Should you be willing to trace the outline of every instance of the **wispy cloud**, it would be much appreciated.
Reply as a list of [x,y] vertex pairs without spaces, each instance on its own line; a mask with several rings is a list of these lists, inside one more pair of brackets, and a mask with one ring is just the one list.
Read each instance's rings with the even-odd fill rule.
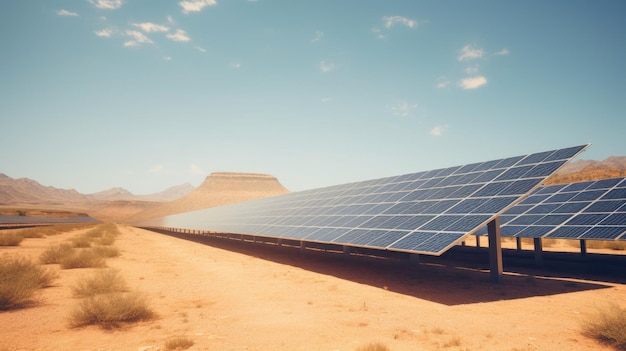
[[187,42],[191,40],[189,36],[187,35],[185,31],[181,29],[177,29],[175,33],[171,34],[168,34],[167,37],[168,38],[174,41],[183,42]]
[[391,107],[392,112],[396,115],[400,116],[405,117],[410,115],[412,110],[416,109],[418,106],[418,104],[411,104],[405,101],[405,102],[398,103],[392,106]]
[[148,173],[151,173],[156,174],[161,173],[165,170],[165,166],[161,164],[159,164],[152,167],[148,170]]
[[98,31],[94,31],[95,34],[99,37],[110,37],[114,34],[114,30],[110,28],[106,28]]
[[467,90],[470,89],[475,89],[487,84],[487,79],[483,76],[475,76],[477,77],[473,77],[465,78],[459,81],[458,85],[462,88]]
[[460,61],[467,61],[476,59],[484,57],[484,53],[483,49],[475,48],[474,48],[470,45],[466,45],[466,46],[462,48],[458,57],[456,58]]
[[57,15],[62,16],[79,16],[79,14],[75,12],[71,12],[67,10],[63,9],[57,11]]
[[173,20],[172,16],[167,16],[167,19],[168,23],[173,24],[175,23],[174,18]]
[[418,25],[417,21],[401,16],[385,16],[384,18],[383,16],[384,25],[386,28],[390,28],[396,24],[401,24],[406,26],[410,28],[414,28]]
[[111,10],[120,8],[122,6],[123,2],[122,0],[90,0],[88,1],[96,7],[102,9],[107,9]]
[[241,66],[242,65],[238,62],[230,62],[228,65],[229,68],[235,69],[239,69]]
[[442,136],[446,128],[443,126],[435,126],[430,130],[429,134],[436,137]]
[[314,37],[311,41],[313,43],[321,41],[324,35],[324,32],[320,31],[316,31]]
[[475,66],[468,67],[465,69],[465,73],[470,74],[476,74],[479,70],[479,65],[473,65]]
[[133,30],[126,30],[125,34],[129,37],[133,38],[132,39],[125,42],[124,45],[126,47],[132,47],[137,46],[143,44],[151,44],[154,42],[146,36],[141,32]]
[[324,73],[327,73],[336,69],[336,65],[335,64],[324,61],[321,61],[319,65],[320,70]]
[[445,78],[440,78],[437,83],[436,86],[438,89],[442,89],[448,87],[450,83],[450,81]]
[[374,33],[375,37],[378,39],[385,39],[385,35],[382,32],[380,28],[375,27],[373,28],[372,29],[372,33]]
[[326,103],[332,101],[332,98],[328,97],[325,97],[321,99],[322,104],[323,103]]
[[172,57],[168,56],[166,56],[162,58],[166,61],[171,61],[172,59]]
[[195,46],[195,49],[199,51],[205,53],[203,52],[207,52],[207,50],[199,46]]
[[206,173],[202,168],[195,164],[191,164],[189,168],[189,173],[197,175],[207,174]]
[[510,51],[507,49],[505,48],[499,51],[494,53],[494,55],[499,56],[506,56],[510,54]]
[[183,1],[179,2],[179,5],[183,8],[182,12],[186,14],[193,12],[201,12],[204,7],[217,5],[217,1],[215,0],[193,0],[191,1]]
[[148,33],[153,32],[165,32],[169,31],[169,27],[149,22],[144,22],[142,23],[132,23],[133,26],[141,28],[144,32]]

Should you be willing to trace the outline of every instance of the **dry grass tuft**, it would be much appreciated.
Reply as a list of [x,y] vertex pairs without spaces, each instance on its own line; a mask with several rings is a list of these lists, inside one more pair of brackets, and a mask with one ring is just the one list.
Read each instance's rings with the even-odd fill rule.
[[110,258],[117,257],[120,255],[120,251],[116,247],[110,246],[95,246],[90,249],[95,253],[95,254],[101,257],[106,258]]
[[105,261],[103,257],[99,255],[99,253],[92,249],[81,249],[71,255],[62,258],[59,263],[63,269],[88,268],[99,268],[105,266]]
[[91,297],[99,294],[103,294],[128,291],[127,284],[121,276],[118,271],[111,269],[107,269],[95,273],[95,274],[88,278],[84,278],[76,282],[76,283],[72,288],[73,295],[79,297]]
[[76,250],[72,246],[68,244],[61,244],[59,245],[51,246],[41,253],[40,258],[40,262],[44,264],[59,264],[62,260],[75,254]]
[[115,293],[96,295],[82,300],[77,308],[70,315],[69,322],[71,327],[79,327],[89,325],[96,325],[107,329],[120,327],[122,323],[129,323],[152,318],[155,314],[148,306],[143,296],[138,293],[135,292],[131,293]]
[[622,350],[626,350],[626,308],[622,308],[615,303],[612,303],[603,308],[599,308],[598,311],[587,320],[583,322],[582,331],[585,336],[595,339],[603,343]]
[[189,348],[194,345],[194,341],[188,338],[184,337],[176,337],[169,339],[165,344],[165,350],[184,350]]
[[34,295],[37,289],[43,288],[49,286],[52,280],[56,278],[56,273],[50,271],[30,261],[22,259],[3,259],[0,262],[0,310],[18,307],[30,301]]
[[365,345],[358,348],[357,351],[390,351],[390,349],[385,345],[381,343],[372,343]]
[[69,240],[71,243],[72,247],[77,248],[87,248],[91,246],[92,239],[86,236],[77,236],[70,239]]
[[0,246],[18,246],[22,242],[24,238],[18,233],[14,232],[10,232],[6,233],[0,233]]

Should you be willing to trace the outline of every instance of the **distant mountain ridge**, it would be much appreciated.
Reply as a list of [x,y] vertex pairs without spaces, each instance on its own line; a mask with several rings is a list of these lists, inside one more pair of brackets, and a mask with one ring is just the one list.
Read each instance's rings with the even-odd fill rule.
[[68,204],[78,205],[88,203],[95,201],[115,201],[119,200],[134,201],[151,201],[164,202],[171,201],[184,196],[190,193],[195,189],[191,184],[187,183],[172,187],[158,193],[147,195],[135,195],[125,189],[119,187],[92,194],[83,194],[73,189],[62,189],[49,186],[44,186],[34,180],[27,178],[12,178],[0,172],[0,204],[6,205],[29,204],[41,204],[45,205]]
[[558,184],[575,182],[602,179],[621,177],[626,176],[626,156],[612,156],[602,161],[590,160],[578,160],[567,164],[554,175],[546,180],[545,184]]

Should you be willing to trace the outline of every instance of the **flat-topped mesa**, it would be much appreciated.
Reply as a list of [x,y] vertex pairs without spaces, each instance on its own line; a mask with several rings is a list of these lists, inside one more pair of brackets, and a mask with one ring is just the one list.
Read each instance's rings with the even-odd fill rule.
[[268,174],[247,173],[225,172],[214,172],[205,178],[205,180],[191,195],[195,193],[208,193],[208,195],[215,197],[235,194],[225,194],[228,193],[240,193],[251,192],[256,194],[261,193],[265,193],[269,196],[282,194],[288,192],[278,181],[276,177]]
[[133,221],[164,216],[196,210],[219,206],[284,194],[289,192],[274,176],[266,174],[229,172],[214,172],[205,178],[204,182],[192,192],[181,198],[171,202],[166,203],[156,208],[152,208],[132,216],[129,220]]

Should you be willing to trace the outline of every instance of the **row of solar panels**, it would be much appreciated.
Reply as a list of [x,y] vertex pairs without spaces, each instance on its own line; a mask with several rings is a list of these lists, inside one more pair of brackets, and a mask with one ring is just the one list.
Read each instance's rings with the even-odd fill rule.
[[[626,240],[626,178],[609,179],[548,186],[540,188],[518,204],[507,211],[501,217],[501,235],[509,237],[571,239]],[[476,233],[486,236],[486,227]]]
[[566,163],[589,146],[583,145],[574,147],[430,171],[333,186],[171,216],[135,224],[141,226],[166,227],[244,234],[401,251],[439,255],[466,236],[475,232],[520,200]]

